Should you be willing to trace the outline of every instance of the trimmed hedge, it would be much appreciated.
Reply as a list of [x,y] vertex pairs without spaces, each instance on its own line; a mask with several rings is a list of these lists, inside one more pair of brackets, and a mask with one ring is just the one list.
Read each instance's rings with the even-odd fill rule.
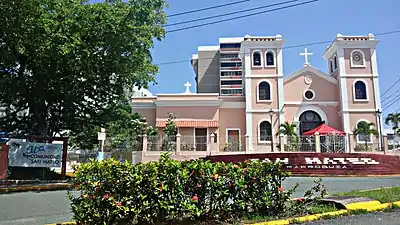
[[[249,215],[272,216],[285,215],[294,211],[298,212],[302,211],[305,205],[302,199],[288,204],[291,195],[296,187],[286,191],[281,187],[282,181],[290,175],[283,170],[280,164],[257,161],[248,161],[236,164],[219,162],[213,163],[204,160],[178,161],[170,159],[168,155],[163,155],[159,161],[142,164],[121,163],[112,159],[100,162],[96,161],[80,165],[76,170],[75,186],[81,191],[81,195],[77,197],[70,194],[71,206],[75,221],[79,224],[141,224],[178,224],[184,221],[223,221],[241,218]],[[309,196],[322,189],[318,185],[308,192]]]

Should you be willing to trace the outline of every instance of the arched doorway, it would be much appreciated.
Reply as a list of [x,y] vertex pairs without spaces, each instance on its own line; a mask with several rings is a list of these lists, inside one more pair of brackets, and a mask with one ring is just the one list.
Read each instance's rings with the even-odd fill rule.
[[321,124],[322,120],[320,115],[314,111],[310,110],[307,110],[301,114],[299,119],[300,123],[300,135],[304,134],[303,133],[313,129],[319,125]]

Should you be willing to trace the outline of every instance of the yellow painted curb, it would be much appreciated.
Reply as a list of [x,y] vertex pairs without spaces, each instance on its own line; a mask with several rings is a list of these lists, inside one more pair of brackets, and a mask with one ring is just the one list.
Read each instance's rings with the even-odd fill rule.
[[346,209],[351,210],[364,209],[381,205],[381,203],[380,202],[375,200],[375,201],[360,202],[348,204],[349,205],[345,205]]
[[0,193],[23,192],[21,191],[37,191],[52,190],[56,190],[64,188],[72,188],[75,186],[72,184],[53,184],[51,185],[30,185],[18,187],[4,187],[0,188]]
[[296,222],[309,222],[318,220],[326,216],[334,216],[345,215],[351,213],[351,211],[359,210],[361,209],[366,210],[369,212],[373,212],[381,210],[383,210],[392,206],[393,205],[399,206],[400,208],[400,201],[393,202],[389,203],[383,203],[383,204],[378,201],[368,201],[370,202],[353,203],[346,206],[348,209],[329,212],[311,215],[304,216],[300,217],[287,219],[283,220],[278,220],[265,222],[248,224],[249,225],[285,225],[292,224]]

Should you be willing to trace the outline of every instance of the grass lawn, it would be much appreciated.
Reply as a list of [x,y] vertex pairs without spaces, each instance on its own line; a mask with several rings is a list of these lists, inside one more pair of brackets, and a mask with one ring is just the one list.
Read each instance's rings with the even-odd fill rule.
[[355,190],[348,192],[333,194],[335,196],[352,196],[365,197],[369,197],[377,200],[381,202],[382,203],[386,203],[391,202],[400,201],[400,185],[396,187],[386,188],[377,190],[363,191]]

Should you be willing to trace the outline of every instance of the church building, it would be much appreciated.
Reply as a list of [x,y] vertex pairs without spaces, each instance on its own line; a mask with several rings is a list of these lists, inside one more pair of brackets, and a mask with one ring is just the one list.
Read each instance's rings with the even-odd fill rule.
[[[302,54],[305,58],[305,64],[292,74],[284,74],[283,67],[284,40],[281,35],[256,37],[247,35],[240,38],[220,38],[218,46],[199,46],[197,54],[193,55],[191,62],[196,75],[197,91],[190,91],[191,84],[186,82],[186,92],[173,94],[158,94],[154,96],[140,96],[132,98],[133,110],[146,118],[149,125],[158,127],[161,135],[166,123],[168,113],[174,114],[177,127],[183,141],[193,144],[199,151],[207,147],[203,142],[214,141],[220,146],[234,139],[239,140],[241,151],[271,151],[271,143],[278,143],[280,138],[276,134],[281,124],[286,122],[297,125],[296,131],[299,136],[323,123],[350,135],[361,120],[374,123],[376,127],[382,126],[382,120],[379,115],[381,110],[376,48],[378,43],[373,34],[362,36],[346,36],[339,34],[326,49],[323,55],[328,67],[328,74],[310,65],[307,58],[312,54],[306,50]],[[358,135],[352,144],[346,143],[347,153],[358,143],[376,143],[381,140],[373,136]]]

